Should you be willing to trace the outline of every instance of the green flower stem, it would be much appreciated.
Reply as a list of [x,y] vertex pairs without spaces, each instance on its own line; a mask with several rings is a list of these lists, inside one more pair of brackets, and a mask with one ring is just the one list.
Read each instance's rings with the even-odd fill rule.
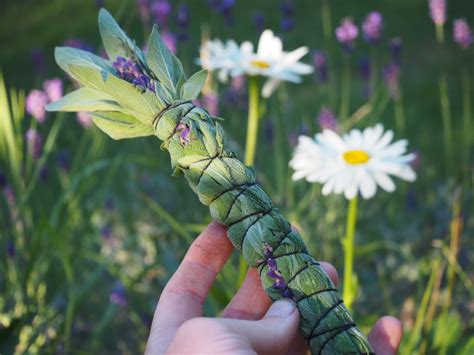
[[343,298],[348,309],[350,310],[352,304],[356,297],[357,287],[354,281],[353,269],[354,261],[355,228],[356,224],[358,199],[356,195],[349,203],[346,227],[346,234],[343,242],[344,254],[344,269],[343,292]]
[[324,37],[326,41],[327,41],[331,40],[332,36],[332,29],[331,10],[329,0],[322,0],[321,8],[321,12],[323,31]]
[[395,121],[398,133],[402,134],[404,132],[405,128],[405,114],[403,104],[403,100],[401,92],[400,93],[400,97],[398,98],[394,101]]
[[453,143],[452,122],[448,89],[447,79],[444,73],[439,80],[439,85],[440,101],[442,117],[443,127],[444,141],[445,155],[447,171],[451,173],[451,163],[453,156]]
[[469,179],[470,153],[472,134],[472,125],[471,121],[472,115],[471,92],[470,74],[469,69],[465,68],[462,74],[462,80],[463,102],[463,120],[464,142],[465,162],[464,166],[466,167],[466,178]]
[[436,39],[439,44],[443,44],[444,42],[444,25],[442,25],[436,24],[435,29],[436,27]]
[[258,77],[254,76],[249,76],[249,99],[248,120],[247,133],[245,155],[245,163],[247,166],[251,166],[254,164],[255,154],[257,143],[258,134],[259,112],[259,92]]
[[348,54],[344,56],[342,83],[341,92],[342,90],[340,113],[340,117],[343,123],[348,119],[349,115],[350,102],[351,90],[351,56]]

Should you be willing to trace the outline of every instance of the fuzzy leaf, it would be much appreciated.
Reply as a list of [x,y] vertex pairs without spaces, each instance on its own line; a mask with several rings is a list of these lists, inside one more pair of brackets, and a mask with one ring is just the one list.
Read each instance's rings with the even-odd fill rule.
[[112,67],[108,61],[90,52],[79,49],[68,47],[55,47],[55,59],[59,66],[65,71],[69,74],[74,77],[74,75],[70,72],[69,67],[71,65],[79,65],[87,67],[98,70],[112,71]]
[[70,66],[70,70],[77,79],[84,85],[90,88],[106,93],[112,97],[123,107],[130,113],[134,114],[141,121],[145,123],[150,123],[156,115],[164,107],[164,103],[159,101],[156,95],[152,92],[148,91],[144,91],[137,87],[105,71],[100,72],[90,68],[81,66]]
[[151,126],[140,122],[133,117],[119,112],[93,112],[93,121],[98,127],[112,138],[117,140],[121,139],[147,136],[155,134]]
[[123,57],[136,59],[143,64],[145,59],[142,50],[136,46],[134,42],[128,37],[108,11],[102,8],[99,13],[99,29],[104,47],[110,60],[113,61],[119,56]]
[[85,87],[83,87],[64,96],[59,100],[51,103],[46,106],[47,111],[65,111],[70,112],[85,111],[89,112],[96,111],[119,111],[123,110],[121,106],[115,102],[113,98],[103,93],[100,93],[92,89]]
[[181,89],[180,98],[184,100],[193,100],[197,98],[201,91],[206,81],[207,76],[208,72],[207,70],[201,70],[190,77],[183,85]]
[[172,54],[167,46],[162,39],[158,31],[156,26],[154,26],[148,45],[147,60],[149,66],[163,86],[170,92],[173,97],[176,97],[177,89],[180,79],[185,75],[180,61]]

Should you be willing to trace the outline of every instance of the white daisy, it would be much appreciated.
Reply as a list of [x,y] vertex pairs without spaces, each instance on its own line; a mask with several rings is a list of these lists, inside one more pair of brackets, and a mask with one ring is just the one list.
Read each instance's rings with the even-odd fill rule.
[[395,191],[395,185],[390,175],[409,181],[414,181],[417,176],[409,164],[415,158],[415,154],[406,154],[407,140],[401,140],[391,143],[394,133],[390,130],[385,132],[381,123],[362,131],[354,129],[341,137],[333,131],[327,129],[316,135],[314,140],[306,136],[300,136],[293,158],[290,162],[290,166],[294,169],[293,180],[298,180],[304,178],[309,182],[317,182],[323,184],[322,192],[324,196],[332,192],[339,194],[343,193],[347,199],[353,199],[360,192],[364,200],[375,196],[377,185],[387,192]]
[[308,47],[301,47],[291,52],[284,52],[281,39],[275,36],[271,30],[265,30],[261,35],[256,53],[255,54],[253,44],[247,41],[238,46],[234,40],[228,40],[225,44],[219,40],[208,41],[201,47],[199,63],[205,69],[218,72],[218,79],[226,83],[229,74],[233,77],[243,75],[268,77],[269,79],[264,85],[262,89],[262,95],[267,98],[272,94],[280,81],[288,81],[296,83],[301,82],[301,75],[309,74],[313,72],[313,66],[299,62],[302,57],[308,53]]
[[272,30],[266,30],[261,34],[256,54],[252,43],[248,42],[242,43],[241,48],[242,54],[241,61],[232,72],[234,76],[245,74],[251,76],[262,76],[270,78],[264,85],[262,89],[262,96],[269,97],[278,85],[280,81],[288,81],[296,83],[301,83],[301,75],[309,74],[313,72],[313,66],[299,62],[302,57],[308,53],[308,47],[302,47],[290,52],[283,51],[283,47],[281,39],[273,34]]
[[241,60],[242,52],[236,42],[232,40],[227,40],[225,43],[217,39],[204,42],[200,49],[200,57],[197,61],[197,64],[201,65],[203,69],[206,69],[210,71],[217,71],[218,79],[223,82],[227,82],[230,71],[234,70]]

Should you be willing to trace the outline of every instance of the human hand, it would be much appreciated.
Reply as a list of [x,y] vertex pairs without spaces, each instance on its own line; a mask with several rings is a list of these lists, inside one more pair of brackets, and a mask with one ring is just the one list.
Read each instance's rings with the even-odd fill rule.
[[[300,354],[308,352],[303,339],[298,333],[299,313],[295,308],[294,302],[287,300],[278,301],[273,304],[262,288],[259,275],[256,269],[250,269],[240,289],[224,310],[220,318],[206,318],[202,316],[202,305],[217,274],[222,268],[232,253],[233,247],[226,235],[227,228],[213,221],[192,244],[178,269],[167,284],[162,293],[156,309],[151,330],[146,349],[146,354],[183,353],[219,353]],[[387,355],[396,354],[402,335],[402,326],[398,319],[386,316],[377,321],[369,336],[369,341],[377,355]],[[335,284],[339,283],[337,272],[330,264],[322,262],[322,266]]]

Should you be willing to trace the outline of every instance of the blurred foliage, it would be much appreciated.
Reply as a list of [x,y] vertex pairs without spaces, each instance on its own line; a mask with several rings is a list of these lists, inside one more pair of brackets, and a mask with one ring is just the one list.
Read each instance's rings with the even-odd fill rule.
[[[0,2],[0,171],[5,175],[0,198],[0,353],[130,353],[143,352],[153,312],[161,290],[178,265],[192,239],[211,219],[182,179],[171,178],[168,158],[154,138],[115,142],[94,128],[84,129],[71,114],[50,115],[41,126],[25,112],[25,93],[40,86],[46,78],[62,75],[53,60],[53,48],[72,38],[79,38],[100,52],[96,21],[97,3],[91,0],[8,0]],[[343,273],[340,240],[343,235],[346,203],[341,196],[321,197],[320,186],[291,182],[289,166],[293,137],[304,129],[311,135],[319,130],[315,117],[323,105],[338,109],[344,53],[331,34],[323,32],[322,4],[330,4],[332,30],[343,16],[351,15],[359,24],[370,10],[378,9],[385,15],[384,43],[372,48],[360,41],[352,57],[351,113],[365,111],[357,127],[382,122],[387,128],[396,128],[395,107],[380,75],[373,100],[366,102],[357,63],[367,55],[376,59],[378,74],[390,59],[388,39],[399,35],[403,40],[401,84],[406,127],[395,136],[409,138],[411,148],[421,153],[417,182],[413,185],[399,183],[395,194],[379,193],[375,199],[361,203],[358,222],[356,259],[360,290],[354,310],[356,320],[367,331],[381,313],[401,317],[405,330],[401,354],[474,354],[474,311],[473,168],[471,140],[471,160],[466,162],[464,149],[462,70],[470,70],[467,75],[472,80],[473,49],[462,51],[450,41],[451,22],[446,26],[447,44],[437,46],[425,0],[356,1],[295,0],[295,30],[281,34],[288,48],[304,45],[327,52],[331,59],[330,84],[320,85],[310,78],[300,85],[285,85],[265,103],[256,166],[262,185],[302,234],[314,256],[331,262]],[[223,18],[210,10],[205,0],[188,1],[191,17],[188,42],[179,43],[178,53],[189,73],[195,71],[201,32],[208,31],[212,37],[257,40],[259,33],[251,20],[256,10],[265,14],[265,25],[278,31],[281,15],[279,1],[236,1],[234,26],[227,26]],[[242,105],[226,103],[228,87],[213,83],[221,98],[220,113],[233,146],[242,157],[244,142],[245,94]],[[443,71],[447,75],[454,130],[454,152],[452,168],[447,169],[444,154],[437,80]],[[219,276],[206,305],[206,315],[216,315],[235,292],[238,264],[235,255]],[[106,1],[106,5],[138,43],[147,34],[133,0]],[[474,5],[467,1],[449,1],[449,18],[466,17],[473,24]],[[38,130],[44,139],[40,157],[34,158],[24,137],[29,127]],[[30,56],[34,48],[45,54],[46,72],[37,73]],[[174,8],[186,1],[172,1]]]

